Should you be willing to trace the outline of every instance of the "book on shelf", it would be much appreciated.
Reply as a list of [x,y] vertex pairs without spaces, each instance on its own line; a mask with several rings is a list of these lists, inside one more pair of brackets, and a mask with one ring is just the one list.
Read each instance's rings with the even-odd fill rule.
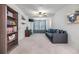
[[16,22],[11,20],[7,20],[7,25],[16,25]]
[[13,27],[8,27],[7,30],[8,35],[9,34],[15,32],[17,32],[17,27],[15,26]]
[[8,12],[7,16],[8,14],[8,16],[13,17],[13,13],[9,11]]
[[12,34],[13,35],[9,36],[8,35],[9,41],[10,42],[16,39],[16,34]]

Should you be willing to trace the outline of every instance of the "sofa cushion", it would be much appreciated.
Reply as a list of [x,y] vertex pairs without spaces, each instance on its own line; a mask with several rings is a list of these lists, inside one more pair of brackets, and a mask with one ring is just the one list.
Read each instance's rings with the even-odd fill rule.
[[52,33],[56,33],[57,29],[48,29],[47,32]]
[[52,39],[53,35],[53,33],[49,33],[45,34],[47,35],[49,39]]

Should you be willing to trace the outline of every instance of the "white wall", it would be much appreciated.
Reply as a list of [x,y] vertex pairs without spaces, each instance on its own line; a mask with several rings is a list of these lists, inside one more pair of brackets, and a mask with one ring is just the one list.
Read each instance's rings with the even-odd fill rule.
[[67,20],[67,15],[73,13],[73,12],[78,10],[79,12],[79,5],[69,5],[60,10],[56,12],[56,13],[53,19],[53,23],[52,28],[62,29],[67,31],[68,33],[68,37],[69,43],[71,46],[79,49],[79,24],[68,24],[68,20],[67,22],[68,18]]
[[[12,8],[18,12],[18,39],[20,40],[24,38],[25,38],[25,32],[24,34],[27,24],[28,24],[27,20],[28,18],[17,6],[12,4],[8,4],[8,6]],[[21,17],[23,16],[26,20],[24,22],[24,19],[23,21]],[[22,23],[22,22],[26,23],[24,26]]]

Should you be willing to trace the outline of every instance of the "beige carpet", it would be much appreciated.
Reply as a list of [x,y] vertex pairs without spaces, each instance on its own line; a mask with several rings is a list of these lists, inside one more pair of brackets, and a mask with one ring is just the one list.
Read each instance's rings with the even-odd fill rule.
[[68,54],[66,53],[71,54],[74,53],[72,54],[76,53],[74,54],[79,53],[78,50],[75,49],[70,47],[68,44],[52,44],[45,35],[46,34],[34,34],[32,35],[31,36],[24,39],[20,41],[19,40],[19,45],[10,52],[10,54],[62,54],[60,53],[64,54]]

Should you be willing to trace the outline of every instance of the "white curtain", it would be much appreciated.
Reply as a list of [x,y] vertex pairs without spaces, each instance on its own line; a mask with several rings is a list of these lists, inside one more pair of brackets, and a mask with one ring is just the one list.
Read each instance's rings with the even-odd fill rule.
[[34,30],[46,30],[46,20],[35,20],[34,25]]

